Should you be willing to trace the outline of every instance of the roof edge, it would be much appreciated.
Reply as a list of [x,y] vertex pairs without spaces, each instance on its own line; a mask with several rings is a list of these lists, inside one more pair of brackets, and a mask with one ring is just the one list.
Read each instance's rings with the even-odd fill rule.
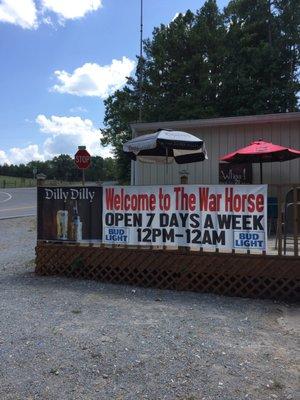
[[230,117],[223,117],[207,119],[203,119],[172,121],[155,122],[145,123],[139,122],[130,124],[132,131],[136,133],[140,131],[156,130],[160,128],[170,128],[174,129],[183,128],[192,128],[211,127],[231,125],[256,124],[300,121],[300,112],[290,112],[288,113],[267,114],[259,115],[240,116]]

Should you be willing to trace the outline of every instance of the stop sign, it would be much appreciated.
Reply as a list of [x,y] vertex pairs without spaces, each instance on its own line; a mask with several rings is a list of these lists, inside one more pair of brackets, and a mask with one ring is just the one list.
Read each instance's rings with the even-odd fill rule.
[[87,150],[83,149],[80,149],[76,152],[75,157],[75,162],[76,166],[80,169],[85,169],[89,167],[91,163],[91,157]]

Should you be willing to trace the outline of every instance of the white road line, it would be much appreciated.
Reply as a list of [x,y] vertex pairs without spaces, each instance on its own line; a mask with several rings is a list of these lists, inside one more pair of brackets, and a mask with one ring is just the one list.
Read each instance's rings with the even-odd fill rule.
[[[34,187],[7,187],[4,189],[9,189],[14,192],[15,191],[31,190],[35,190],[38,188]],[[3,188],[0,188],[0,193],[5,193]]]
[[33,213],[29,214],[20,215],[12,216],[7,216],[1,217],[0,215],[0,220],[10,219],[19,218],[34,216],[36,216],[36,213]]
[[4,192],[1,191],[0,194],[4,194],[8,196],[8,198],[3,200],[0,200],[0,203],[3,203],[12,199],[12,195],[10,193]]
[[29,205],[31,206],[16,207],[12,208],[2,209],[0,207],[0,212],[13,211],[27,209],[34,209],[37,207],[34,205]]

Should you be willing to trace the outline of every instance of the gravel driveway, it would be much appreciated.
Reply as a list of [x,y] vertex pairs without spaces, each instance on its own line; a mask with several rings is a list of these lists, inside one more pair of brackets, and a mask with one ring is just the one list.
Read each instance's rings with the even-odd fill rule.
[[32,217],[0,221],[0,399],[22,400],[27,399],[88,399],[135,399],[176,399],[187,400],[294,399],[299,398],[297,392],[297,320],[297,306],[268,301],[221,297],[214,295],[164,291],[113,285],[55,277],[35,277],[34,271],[35,221]]

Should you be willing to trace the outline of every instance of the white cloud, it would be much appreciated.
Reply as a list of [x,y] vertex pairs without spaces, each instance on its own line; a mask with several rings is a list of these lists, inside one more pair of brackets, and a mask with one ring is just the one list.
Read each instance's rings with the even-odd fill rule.
[[48,15],[54,13],[57,17],[59,22],[63,24],[65,20],[82,18],[88,13],[98,10],[102,7],[102,0],[0,0],[0,21],[17,25],[25,29],[34,29],[38,27],[39,23],[43,23],[49,25],[53,25],[52,18]]
[[48,16],[42,18],[42,22],[46,25],[50,25],[52,26],[54,25],[52,19]]
[[8,158],[6,154],[3,150],[0,150],[0,165],[6,164],[10,164],[10,160]]
[[98,155],[105,158],[112,156],[111,147],[104,147],[99,143],[102,136],[100,130],[96,128],[90,119],[83,119],[79,117],[54,116],[48,117],[42,114],[37,116],[36,121],[39,127],[40,131],[44,133],[46,137],[42,145],[31,144],[23,148],[16,147],[9,149],[7,153],[0,149],[0,165],[5,163],[12,164],[26,163],[33,160],[43,160],[50,159],[59,154],[67,154],[74,155],[79,145],[85,145],[91,155]]
[[47,158],[51,158],[55,155],[63,153],[74,154],[79,145],[85,145],[88,151],[93,155],[100,155],[104,157],[112,156],[109,148],[104,148],[100,143],[100,139],[102,136],[100,130],[95,127],[90,119],[83,119],[79,117],[52,116],[48,118],[44,115],[38,115],[36,121],[40,127],[40,131],[50,135],[45,141],[43,147],[44,153]]
[[0,21],[13,24],[18,25],[25,29],[32,29],[37,27],[37,10],[35,4],[33,0],[0,0]]
[[88,119],[82,119],[79,117],[52,116],[49,118],[42,114],[37,116],[36,121],[40,127],[41,132],[48,133],[55,135],[61,135],[59,134],[68,135],[76,135],[84,133],[93,133],[98,130],[94,127],[92,121]]
[[101,66],[95,63],[87,63],[73,71],[73,73],[69,73],[63,70],[59,70],[55,71],[55,74],[59,82],[59,83],[53,86],[52,90],[61,93],[66,93],[81,96],[95,96],[105,98],[116,90],[122,87],[126,82],[126,77],[130,76],[135,67],[135,62],[123,56],[122,60],[116,60],[114,59],[110,65]]
[[172,19],[173,22],[180,14],[179,12],[178,12],[177,11]]
[[33,160],[38,160],[43,161],[44,159],[44,155],[40,153],[38,145],[34,144],[31,144],[26,147],[22,148],[16,147],[10,149],[9,152],[9,159],[13,161],[10,161],[15,164],[26,163],[27,163]]
[[80,18],[86,15],[87,13],[98,10],[102,5],[102,0],[43,0],[42,3],[43,9],[51,11],[57,14],[61,20],[68,19],[73,19]]
[[45,159],[44,155],[40,152],[39,147],[39,146],[35,144],[31,144],[27,146],[22,148],[18,147],[14,147],[12,148],[7,152],[0,150],[0,165],[7,164],[16,164],[27,163],[33,160],[38,160],[42,161]]
[[85,113],[89,111],[84,107],[80,106],[77,106],[75,107],[70,108],[69,112],[70,111],[72,113]]

